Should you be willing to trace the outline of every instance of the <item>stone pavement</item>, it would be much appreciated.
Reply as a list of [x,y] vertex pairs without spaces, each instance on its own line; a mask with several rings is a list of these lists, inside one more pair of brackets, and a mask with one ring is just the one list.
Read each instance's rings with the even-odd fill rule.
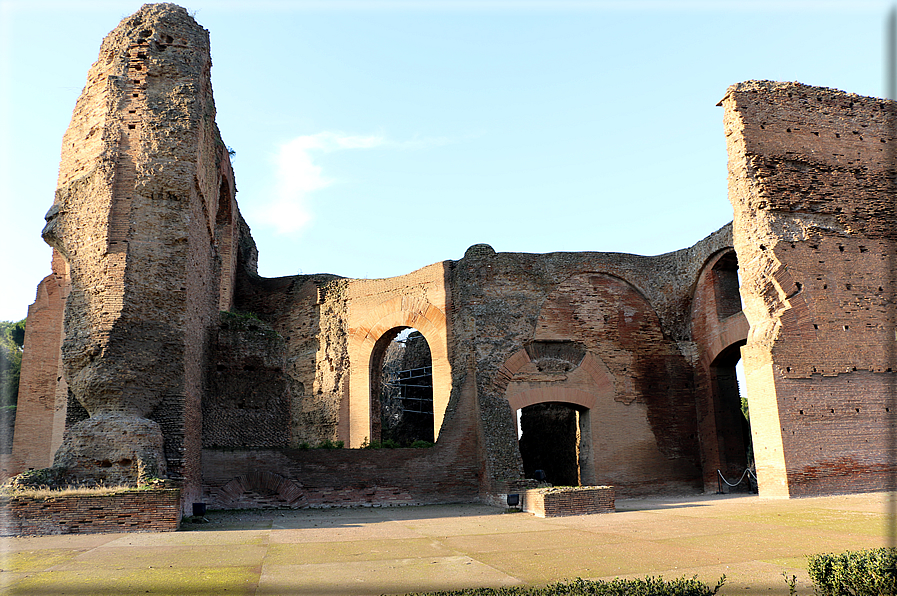
[[567,578],[607,579],[660,574],[667,578],[695,575],[713,585],[724,573],[728,578],[722,594],[788,594],[782,573],[798,575],[798,594],[813,594],[805,569],[807,554],[890,545],[889,513],[895,502],[894,495],[874,494],[772,501],[752,496],[705,496],[618,500],[616,514],[543,519],[481,505],[281,511],[209,512],[210,523],[171,533],[76,535],[0,539],[0,593],[33,595],[154,594],[378,595],[468,587],[548,583]]

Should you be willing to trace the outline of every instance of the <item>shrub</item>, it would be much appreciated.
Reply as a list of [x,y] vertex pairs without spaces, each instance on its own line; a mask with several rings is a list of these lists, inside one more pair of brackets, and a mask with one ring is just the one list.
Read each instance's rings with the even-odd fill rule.
[[666,582],[662,578],[647,577],[643,579],[616,579],[610,582],[578,579],[572,582],[562,582],[542,587],[522,586],[515,586],[499,588],[480,588],[451,591],[443,591],[424,594],[420,593],[410,594],[405,596],[711,596],[716,594],[725,582],[724,575],[713,588],[697,580],[696,576],[692,578],[680,578]]
[[817,593],[823,596],[874,596],[897,595],[897,570],[894,565],[897,561],[897,548],[879,548],[865,551],[849,551],[839,554],[821,554],[808,556],[808,571]]
[[336,441],[334,442],[329,439],[325,439],[318,443],[315,448],[318,449],[341,449],[345,446],[343,441]]
[[410,444],[410,448],[429,448],[434,446],[434,443],[428,441],[422,440],[416,440]]

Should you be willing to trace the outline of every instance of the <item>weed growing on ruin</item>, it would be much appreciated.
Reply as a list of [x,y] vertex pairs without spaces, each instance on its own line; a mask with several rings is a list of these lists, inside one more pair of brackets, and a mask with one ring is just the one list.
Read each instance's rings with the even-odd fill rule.
[[796,592],[796,586],[797,580],[796,575],[792,575],[790,579],[787,574],[787,573],[783,571],[782,575],[789,590],[789,596],[795,596]]
[[423,440],[417,440],[407,445],[403,445],[392,439],[387,439],[383,441],[368,442],[367,436],[363,441],[360,448],[363,449],[371,449],[375,450],[380,449],[416,448],[428,448],[433,447],[435,443]]
[[302,450],[317,449],[342,449],[344,446],[344,441],[333,441],[326,439],[319,442],[317,445],[313,446],[305,440],[298,445],[298,449]]
[[319,449],[342,449],[344,445],[344,441],[337,441],[333,442],[329,439],[325,439],[318,443],[318,445],[314,448]]
[[23,488],[7,486],[0,487],[0,497],[21,497],[35,499],[45,499],[64,496],[82,495],[87,496],[103,496],[124,492],[156,487],[135,487],[128,485],[98,485],[96,486],[71,486],[60,488],[52,488],[48,486]]

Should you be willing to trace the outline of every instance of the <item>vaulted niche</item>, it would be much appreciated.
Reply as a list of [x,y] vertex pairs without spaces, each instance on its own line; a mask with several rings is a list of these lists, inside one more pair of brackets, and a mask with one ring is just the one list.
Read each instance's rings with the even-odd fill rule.
[[431,353],[428,342],[418,330],[408,327],[397,327],[384,334],[375,347],[371,369],[371,442],[393,442],[401,446],[409,446],[416,441],[434,442],[433,386]]
[[738,263],[736,253],[731,251],[719,259],[714,265],[712,269],[718,316],[722,319],[739,313],[742,309],[742,303],[739,288]]

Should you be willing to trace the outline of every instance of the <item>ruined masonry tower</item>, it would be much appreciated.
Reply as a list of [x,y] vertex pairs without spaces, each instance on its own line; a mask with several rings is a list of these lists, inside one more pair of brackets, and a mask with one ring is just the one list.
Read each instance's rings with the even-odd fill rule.
[[[102,43],[98,60],[92,67],[64,138],[56,198],[42,236],[65,260],[70,289],[65,310],[62,361],[70,395],[69,416],[81,408],[89,415],[68,430],[53,465],[65,469],[71,481],[86,478],[111,482],[135,482],[139,476],[179,475],[195,488],[199,480],[200,402],[209,331],[220,309],[230,308],[234,264],[233,179],[227,152],[216,125],[210,78],[209,35],[182,8],[167,4],[147,5],[121,23]],[[155,421],[146,418],[155,409]]]
[[801,496],[849,491],[876,490],[889,486],[896,470],[889,444],[895,431],[895,236],[895,103],[796,83],[750,81],[730,87],[724,100],[729,166],[729,196],[734,212],[733,236],[742,278],[741,293],[750,328],[747,344],[742,350],[761,493],[767,496]]

